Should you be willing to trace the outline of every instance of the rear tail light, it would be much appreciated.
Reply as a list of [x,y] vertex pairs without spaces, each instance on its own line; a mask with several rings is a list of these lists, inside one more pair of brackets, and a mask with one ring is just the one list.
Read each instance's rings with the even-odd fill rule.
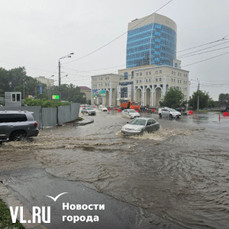
[[38,127],[38,122],[35,122],[34,125],[34,127]]

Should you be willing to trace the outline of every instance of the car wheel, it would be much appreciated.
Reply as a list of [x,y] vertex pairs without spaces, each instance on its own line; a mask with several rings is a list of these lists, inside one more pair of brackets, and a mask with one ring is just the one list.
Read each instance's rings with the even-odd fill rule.
[[170,113],[169,118],[170,120],[174,118],[173,117]]
[[21,130],[17,131],[15,131],[11,134],[10,139],[12,141],[19,141],[25,138],[26,136],[26,132]]
[[159,117],[160,118],[162,118],[162,114],[160,112]]
[[178,115],[175,117],[178,119],[181,117]]

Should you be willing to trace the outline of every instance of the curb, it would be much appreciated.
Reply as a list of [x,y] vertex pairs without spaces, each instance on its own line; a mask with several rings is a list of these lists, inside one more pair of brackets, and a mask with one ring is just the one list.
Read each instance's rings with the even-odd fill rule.
[[87,117],[81,117],[84,119],[82,121],[78,121],[73,124],[77,126],[82,126],[93,123],[94,121],[94,119]]

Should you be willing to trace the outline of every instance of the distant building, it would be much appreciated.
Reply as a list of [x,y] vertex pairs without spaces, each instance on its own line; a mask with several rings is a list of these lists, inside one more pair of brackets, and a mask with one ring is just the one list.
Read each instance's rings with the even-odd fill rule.
[[[162,100],[169,88],[176,88],[181,90],[187,100],[189,95],[189,84],[188,71],[181,69],[181,61],[176,59],[176,32],[177,28],[175,22],[167,17],[155,13],[142,18],[134,20],[128,24],[127,46],[126,61],[126,69],[122,69],[118,70],[118,74],[111,74],[92,76],[92,94],[94,99],[97,104],[102,104],[107,106],[112,105],[120,105],[121,102],[128,101],[133,101],[137,102],[143,106],[158,107],[160,100]],[[115,83],[113,82],[115,78]]]
[[118,71],[120,75],[124,76],[123,80],[119,82],[118,89],[118,95],[121,95],[117,99],[121,102],[127,100],[136,102],[144,106],[157,107],[159,106],[159,101],[164,97],[166,93],[171,87],[179,89],[184,95],[187,100],[189,94],[188,81],[189,83],[188,74],[189,72],[180,68],[176,68],[169,66],[162,66],[148,65],[146,66],[142,66],[131,68],[123,69]]
[[17,107],[21,106],[22,98],[21,92],[5,92],[5,107]]
[[79,86],[80,90],[80,92],[84,93],[86,97],[87,101],[90,100],[91,100],[91,89],[89,87],[83,86]]
[[177,28],[176,23],[167,17],[155,13],[148,16],[144,17],[140,19],[136,19],[128,24],[127,46],[126,61],[126,66],[127,68],[146,65],[164,65],[173,66],[173,60],[176,59],[176,30]]
[[49,88],[53,86],[54,86],[54,80],[52,79],[47,78],[43,76],[40,76],[35,79],[42,83],[48,86],[46,87]]
[[117,88],[119,84],[120,80],[124,79],[123,78],[123,76],[116,74],[102,74],[104,75],[99,75],[91,76],[92,94],[92,104],[98,104],[96,105],[102,104],[105,106],[116,106],[117,104]]

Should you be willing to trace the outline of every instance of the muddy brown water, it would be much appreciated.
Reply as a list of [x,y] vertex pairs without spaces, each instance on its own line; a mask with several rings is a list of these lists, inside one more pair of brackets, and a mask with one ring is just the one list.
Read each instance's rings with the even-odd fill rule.
[[[31,142],[13,142],[4,144],[0,149],[0,172],[7,170],[32,166],[42,166],[49,173],[68,180],[81,181],[88,183],[98,191],[143,209],[144,217],[150,219],[155,216],[185,228],[228,228],[229,220],[229,119],[221,119],[220,124],[216,114],[208,114],[200,115],[197,120],[192,117],[184,117],[180,120],[160,120],[161,128],[158,132],[137,137],[121,137],[120,128],[129,120],[118,114],[109,114],[98,112],[94,123],[86,126],[78,126],[68,125],[58,128],[41,131],[40,135]],[[170,228],[169,222],[163,227]]]

